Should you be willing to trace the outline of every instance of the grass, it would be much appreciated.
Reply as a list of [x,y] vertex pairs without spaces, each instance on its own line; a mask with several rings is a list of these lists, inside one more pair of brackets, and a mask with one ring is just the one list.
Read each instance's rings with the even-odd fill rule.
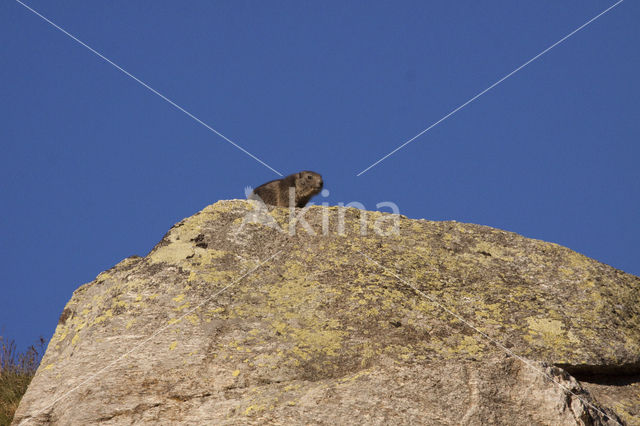
[[32,345],[21,353],[17,351],[15,341],[11,340],[7,340],[0,336],[0,426],[10,425],[19,403],[34,375],[38,367],[45,348],[45,342],[42,337],[37,345]]

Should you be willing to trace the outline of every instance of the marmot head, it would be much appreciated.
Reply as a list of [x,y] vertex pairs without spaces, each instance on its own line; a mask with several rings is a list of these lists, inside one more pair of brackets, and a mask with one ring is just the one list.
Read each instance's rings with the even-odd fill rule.
[[304,197],[308,196],[312,196],[319,193],[323,187],[323,180],[321,175],[312,171],[303,171],[296,174],[296,193]]

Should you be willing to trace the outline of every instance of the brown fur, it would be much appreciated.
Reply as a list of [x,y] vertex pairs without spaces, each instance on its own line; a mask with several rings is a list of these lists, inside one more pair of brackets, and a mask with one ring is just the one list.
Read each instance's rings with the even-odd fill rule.
[[322,175],[311,171],[303,171],[285,177],[281,179],[270,181],[256,188],[249,198],[255,198],[256,195],[266,204],[283,207],[289,207],[289,187],[295,188],[295,207],[304,207],[313,196],[317,194],[322,190],[323,184]]

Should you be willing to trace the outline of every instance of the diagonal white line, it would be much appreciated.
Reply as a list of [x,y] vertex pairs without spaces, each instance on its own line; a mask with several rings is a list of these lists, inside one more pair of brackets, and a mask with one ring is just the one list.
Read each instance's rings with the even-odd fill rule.
[[[484,338],[498,347],[511,356],[517,359],[535,371],[546,377],[559,387],[575,396],[587,405],[608,418],[612,417],[593,404],[586,400],[566,386],[556,380],[550,375],[536,366],[528,360],[515,353],[501,343],[480,330],[473,324],[460,315],[449,309],[438,301],[437,299],[419,289],[412,283],[399,276],[391,270],[368,256],[362,252],[358,251],[364,257],[372,263],[378,266],[412,289],[417,293],[445,311],[479,334]],[[612,418],[616,423],[618,422]]]
[[280,176],[284,176],[280,172],[269,165],[265,162],[248,151],[218,131],[213,128],[179,105],[141,80],[118,65],[111,60],[76,37],[35,10],[19,0],[14,0],[18,3],[60,31],[102,59],[129,77],[185,114],[241,151]]
[[263,265],[271,260],[282,252],[282,250],[280,250],[243,275],[214,294],[192,309],[191,309],[186,312],[175,321],[160,328],[144,340],[93,374],[88,377],[80,383],[66,392],[55,400],[44,409],[38,412],[45,412],[49,410],[60,400],[64,398],[86,384],[90,382],[124,358],[144,345],[149,341],[167,329],[178,323],[187,316],[195,311],[229,288],[233,286],[247,276],[251,274]]
[[358,173],[356,176],[360,176],[404,147],[456,113],[460,110],[480,97],[522,69],[548,52],[581,30],[599,18],[624,1],[620,0],[614,4],[553,44],[517,68],[494,83],[432,124],[387,154]]

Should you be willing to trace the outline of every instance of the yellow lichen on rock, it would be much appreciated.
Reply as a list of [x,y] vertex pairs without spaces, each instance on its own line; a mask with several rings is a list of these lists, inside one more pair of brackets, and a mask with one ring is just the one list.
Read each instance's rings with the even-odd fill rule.
[[544,344],[545,346],[558,347],[566,346],[569,342],[566,333],[563,329],[563,324],[561,321],[543,318],[530,317],[526,319],[528,323],[529,334],[524,338],[535,344]]
[[[42,419],[59,419],[61,424],[87,424],[105,421],[134,423],[143,419],[182,419],[187,412],[192,423],[311,423],[319,419],[327,423],[349,423],[361,409],[371,423],[407,422],[457,424],[463,416],[469,424],[507,423],[525,412],[528,423],[567,423],[572,411],[595,423],[596,416],[574,395],[585,395],[575,383],[553,369],[554,364],[574,373],[612,372],[622,376],[640,365],[640,280],[559,246],[479,225],[393,218],[399,222],[398,234],[377,235],[375,223],[389,215],[348,208],[309,207],[304,216],[315,234],[298,224],[293,235],[289,233],[290,210],[272,207],[266,212],[280,228],[243,221],[255,206],[247,201],[221,201],[176,224],[147,256],[127,258],[76,291],[63,312],[40,369],[18,412],[17,424],[38,418],[41,408],[51,406]],[[633,386],[621,385],[618,410],[630,414],[640,406],[621,391]],[[90,390],[83,385],[86,371],[98,371],[109,365],[108,381],[98,375]],[[573,396],[545,379],[549,374],[576,391]],[[547,376],[518,363],[525,357]],[[51,404],[76,385],[80,391]],[[602,396],[614,389],[600,384],[602,390]],[[337,232],[342,219],[345,233]]]

